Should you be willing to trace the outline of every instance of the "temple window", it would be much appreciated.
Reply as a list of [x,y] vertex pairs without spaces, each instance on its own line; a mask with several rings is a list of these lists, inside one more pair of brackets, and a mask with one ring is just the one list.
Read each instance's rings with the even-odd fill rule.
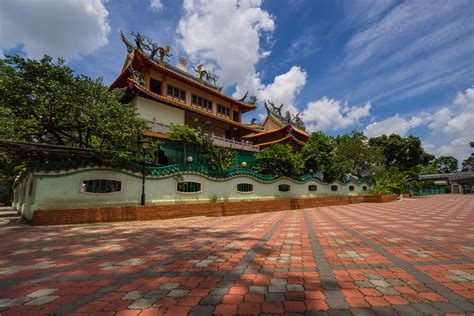
[[197,193],[201,192],[201,183],[197,182],[185,181],[183,182],[181,182],[177,183],[177,191],[181,193]]
[[337,191],[338,190],[338,186],[336,185],[332,185],[331,187],[331,191]]
[[349,191],[354,191],[355,189],[355,187],[353,186],[349,186]]
[[155,80],[156,79],[151,79],[150,82],[150,91],[151,91],[157,94],[161,94],[161,81]]
[[237,122],[240,122],[240,113],[237,111],[233,111],[233,120]]
[[181,101],[184,102],[186,101],[186,92],[183,90],[179,88],[169,85],[168,84],[167,91],[168,97],[170,97]]
[[217,113],[220,115],[224,116],[228,118],[230,118],[230,109],[228,108],[218,104],[217,107]]
[[208,111],[212,112],[212,103],[211,101],[195,95],[192,95],[192,105],[200,107]]
[[309,191],[317,191],[317,186],[315,185],[309,185],[308,188]]
[[279,191],[282,192],[289,192],[290,190],[290,185],[286,184],[283,184],[279,185]]
[[363,191],[367,191],[367,186],[363,186],[362,189]]
[[237,184],[237,192],[242,193],[248,193],[253,192],[253,184],[247,183],[241,183]]
[[122,191],[122,182],[117,180],[103,179],[89,179],[87,180],[83,180],[81,186],[81,192],[85,193],[100,194],[114,193]]

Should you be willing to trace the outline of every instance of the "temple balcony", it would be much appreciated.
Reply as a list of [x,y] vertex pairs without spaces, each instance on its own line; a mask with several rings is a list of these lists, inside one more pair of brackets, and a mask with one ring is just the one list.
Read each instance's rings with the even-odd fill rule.
[[[214,135],[214,133],[210,134],[205,133],[213,138],[213,144],[216,146],[229,148],[242,150],[254,152],[259,152],[259,147],[254,145],[248,141],[238,141],[231,139]],[[151,131],[160,133],[165,134],[169,133],[170,129],[170,126],[156,122],[156,120],[148,121],[149,127]]]

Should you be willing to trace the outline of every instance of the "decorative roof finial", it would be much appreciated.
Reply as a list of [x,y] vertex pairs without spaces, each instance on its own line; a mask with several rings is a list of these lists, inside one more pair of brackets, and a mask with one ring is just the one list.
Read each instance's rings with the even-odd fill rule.
[[187,71],[187,60],[182,56],[180,56],[179,59],[179,68],[184,71]]

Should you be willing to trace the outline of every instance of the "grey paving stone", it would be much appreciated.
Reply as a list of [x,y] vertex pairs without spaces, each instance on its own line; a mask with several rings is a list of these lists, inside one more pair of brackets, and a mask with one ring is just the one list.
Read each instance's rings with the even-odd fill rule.
[[352,313],[348,310],[340,309],[330,309],[328,312],[329,315],[332,316],[350,316],[351,314]]
[[429,314],[441,314],[443,313],[441,310],[430,304],[423,304],[418,303],[410,305],[413,307],[417,310],[422,313]]
[[216,307],[208,305],[206,306],[195,306],[191,311],[189,314],[189,316],[202,316],[213,315],[213,312],[215,308]]
[[177,283],[165,283],[161,284],[159,288],[165,290],[172,290],[177,288],[181,284]]
[[144,292],[140,291],[131,291],[122,297],[123,300],[136,300],[143,297],[145,294]]
[[152,306],[156,300],[155,298],[140,298],[128,306],[129,309],[144,309],[148,308]]
[[368,281],[356,281],[354,282],[358,287],[367,288],[375,288],[376,286],[372,283]]
[[285,285],[287,284],[287,280],[285,279],[272,278],[270,281],[271,283],[271,285]]
[[[398,316],[399,314],[397,311],[390,307],[372,307],[370,308],[376,315],[385,316]],[[404,315],[403,313],[402,315]]]
[[278,293],[268,293],[266,294],[265,295],[265,301],[274,302],[281,302],[285,301],[285,297],[284,294]]
[[303,285],[297,284],[290,284],[286,285],[287,292],[288,291],[304,291],[304,289]]
[[48,296],[48,295],[53,293],[57,291],[59,289],[55,288],[44,288],[31,293],[26,296],[33,297],[35,297]]
[[217,305],[221,303],[223,299],[223,296],[212,295],[208,295],[210,296],[207,296],[202,299],[201,300],[199,304],[202,305]]
[[397,311],[399,315],[408,316],[419,316],[420,314],[421,313],[414,308],[414,307],[407,305],[396,305],[392,307]]
[[382,294],[387,295],[398,295],[399,293],[394,288],[390,287],[377,287],[376,289],[382,293]]
[[249,288],[249,292],[252,293],[264,294],[267,293],[267,287],[265,286],[250,286]]
[[376,316],[375,312],[369,309],[358,308],[355,308],[351,309],[351,311],[354,316]]
[[58,298],[60,297],[58,296],[41,296],[25,303],[24,305],[28,305],[39,306],[46,304],[53,301]]
[[213,296],[214,295],[222,296],[228,294],[229,290],[229,288],[214,288],[210,290],[209,295]]
[[326,300],[327,305],[332,309],[344,309],[348,308],[348,305],[345,300],[341,297],[327,297]]
[[273,293],[285,293],[286,291],[286,286],[284,285],[272,285],[268,286],[268,292]]
[[[144,295],[144,297],[149,298],[160,298],[165,297],[168,293],[170,291],[166,290],[156,289],[157,290],[153,290]],[[131,298],[133,299],[137,299],[140,297],[135,297],[137,298]],[[122,299],[126,299],[125,297]]]
[[174,289],[176,290],[172,290],[166,295],[169,297],[175,297],[177,298],[186,296],[189,292],[189,290],[181,289]]
[[12,307],[22,305],[26,302],[27,302],[33,299],[32,297],[21,297],[13,299],[6,298],[8,299],[0,299],[0,307]]

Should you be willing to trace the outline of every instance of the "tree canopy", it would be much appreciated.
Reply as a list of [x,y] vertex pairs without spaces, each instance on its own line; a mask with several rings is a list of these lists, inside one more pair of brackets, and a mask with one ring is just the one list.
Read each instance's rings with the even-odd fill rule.
[[393,167],[395,167],[402,171],[406,171],[411,170],[420,165],[425,165],[434,159],[433,155],[426,153],[421,144],[421,140],[417,137],[413,136],[409,136],[405,138],[395,134],[389,136],[385,135],[369,139],[369,145],[379,147],[385,159],[385,166],[387,170]]
[[458,161],[455,157],[449,156],[440,156],[433,161],[433,165],[439,173],[453,173],[457,171],[458,169]]
[[270,174],[280,176],[287,176],[298,175],[302,173],[304,164],[301,153],[294,153],[292,147],[287,144],[275,144],[261,150],[261,151],[256,154],[257,161],[256,170],[263,174]]
[[6,56],[5,60],[0,60],[0,113],[0,138],[4,138],[28,142],[91,148],[97,151],[99,158],[114,158],[127,157],[137,150],[137,142],[146,126],[145,121],[140,118],[135,107],[129,104],[120,104],[118,93],[109,92],[107,86],[103,84],[102,79],[93,80],[88,77],[74,74],[71,68],[65,65],[63,60],[59,59],[55,62],[51,57],[45,56],[39,61],[27,59],[19,56]]
[[474,171],[474,156],[472,155],[470,156],[462,162],[462,171],[466,172],[467,171]]
[[346,134],[336,137],[336,156],[339,157],[339,161],[344,162],[348,165],[350,172],[358,177],[363,177],[368,175],[369,171],[376,166],[383,164],[385,159],[383,155],[380,147],[374,146],[369,146],[367,139],[363,133],[354,131],[350,134]]
[[[96,150],[93,159],[99,162],[116,163],[140,157],[138,142],[147,123],[139,116],[135,107],[129,104],[121,104],[118,93],[110,92],[101,79],[94,80],[88,77],[74,74],[73,70],[65,64],[61,58],[55,61],[47,55],[40,60],[26,59],[20,56],[7,56],[0,60],[0,139],[88,148]],[[5,151],[0,151],[0,179],[10,187],[14,177],[20,168],[27,166],[29,157],[18,154],[13,155]],[[49,155],[44,156],[38,155],[33,158],[44,162],[54,160],[63,160],[64,157]]]

